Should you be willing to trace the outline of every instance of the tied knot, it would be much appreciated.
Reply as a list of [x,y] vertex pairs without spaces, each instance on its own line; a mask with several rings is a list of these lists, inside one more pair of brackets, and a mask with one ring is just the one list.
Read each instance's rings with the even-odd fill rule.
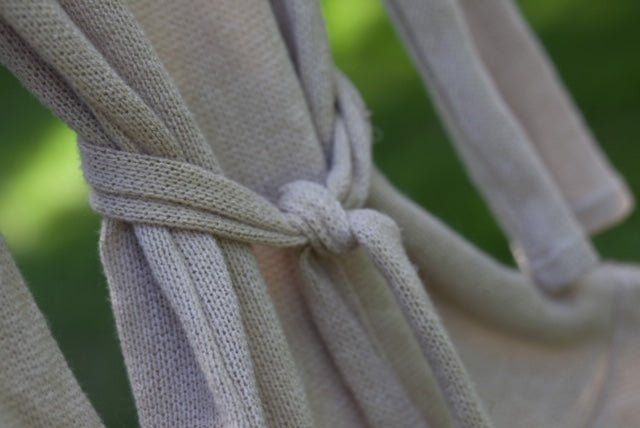
[[307,238],[310,245],[317,251],[321,253],[332,253],[336,254],[346,252],[356,246],[356,240],[351,230],[350,217],[335,195],[330,192],[326,187],[314,182],[303,180],[298,180],[280,187],[281,194],[278,202],[278,206],[288,219],[291,225]]

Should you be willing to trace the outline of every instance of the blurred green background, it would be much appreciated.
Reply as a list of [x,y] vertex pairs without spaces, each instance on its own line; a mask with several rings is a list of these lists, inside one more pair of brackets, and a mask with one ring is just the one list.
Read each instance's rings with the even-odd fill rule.
[[[0,232],[4,235],[22,271],[72,367],[109,427],[135,427],[136,419],[118,347],[105,284],[97,254],[99,220],[87,206],[87,187],[83,184],[73,133],[41,107],[4,68],[0,68]],[[478,246],[507,263],[512,263],[506,242],[461,167],[413,67],[390,26],[379,4],[370,0],[324,0],[324,6],[336,62],[359,87],[369,107],[375,129],[374,159],[396,185]],[[640,193],[640,146],[634,143],[640,136],[640,3],[635,0],[521,0],[521,8],[542,41],[606,153],[627,179],[637,198]],[[634,214],[623,224],[596,237],[595,243],[604,257],[625,260],[639,260],[640,215]]]

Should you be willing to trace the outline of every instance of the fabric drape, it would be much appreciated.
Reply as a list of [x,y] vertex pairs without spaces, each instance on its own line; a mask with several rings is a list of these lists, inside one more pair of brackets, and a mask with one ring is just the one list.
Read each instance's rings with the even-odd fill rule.
[[[77,132],[84,175],[91,188],[91,206],[104,217],[99,245],[121,344],[141,425],[150,427],[419,426],[448,427],[541,426],[620,423],[630,416],[618,402],[632,383],[620,383],[617,370],[638,352],[622,338],[612,345],[612,331],[622,331],[621,322],[634,323],[630,309],[614,316],[626,296],[636,296],[635,268],[601,264],[586,232],[603,227],[622,217],[632,203],[624,184],[603,158],[528,30],[510,4],[497,0],[489,3],[503,24],[494,33],[485,29],[486,9],[453,0],[387,0],[386,5],[434,96],[467,168],[523,259],[522,272],[498,265],[398,193],[372,166],[370,119],[358,92],[333,64],[318,3],[294,0],[143,1],[0,0],[0,60],[46,105]],[[1,294],[10,304],[0,312],[2,386],[25,391],[0,396],[0,421],[15,426],[101,426],[100,420],[76,382],[7,253],[1,248]],[[505,51],[490,51],[502,34],[524,41],[518,64],[540,77],[529,79],[520,69],[504,70]],[[558,155],[576,162],[582,178],[576,179],[556,162]],[[547,102],[557,110],[549,127],[543,126],[549,119],[534,106]],[[32,358],[20,358],[22,336]],[[559,367],[565,372],[560,382],[552,378]],[[527,397],[541,397],[533,407]],[[44,385],[39,373],[52,377]]]

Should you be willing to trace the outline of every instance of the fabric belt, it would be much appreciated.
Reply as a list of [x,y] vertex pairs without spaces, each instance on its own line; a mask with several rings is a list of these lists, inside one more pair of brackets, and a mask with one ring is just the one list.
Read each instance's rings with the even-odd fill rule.
[[[335,127],[332,162],[324,185],[306,180],[298,180],[281,186],[279,199],[275,204],[249,189],[220,175],[189,163],[97,146],[80,141],[80,149],[85,177],[92,189],[91,200],[93,208],[104,216],[128,222],[201,232],[248,243],[285,247],[309,246],[313,251],[303,250],[300,267],[307,282],[318,276],[310,259],[321,259],[362,246],[389,284],[398,303],[441,387],[456,426],[465,427],[491,426],[458,356],[415,270],[403,249],[400,232],[393,219],[374,210],[361,208],[367,195],[371,169],[370,140],[367,115],[358,94],[345,78],[337,74],[338,114]],[[338,364],[352,364],[348,357]],[[363,403],[371,408],[375,403]],[[397,414],[407,414],[406,408]],[[334,340],[332,334],[324,339]]]

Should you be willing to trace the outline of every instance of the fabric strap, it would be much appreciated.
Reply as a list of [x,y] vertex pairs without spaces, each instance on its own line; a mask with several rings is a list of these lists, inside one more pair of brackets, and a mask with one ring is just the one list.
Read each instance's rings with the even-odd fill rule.
[[[303,427],[311,424],[304,395],[296,384],[295,368],[260,363],[278,341],[263,344],[250,333],[259,329],[247,319],[247,283],[241,286],[230,258],[234,251],[225,239],[250,243],[296,246],[309,242],[321,263],[328,253],[346,251],[356,245],[363,246],[386,278],[398,302],[440,384],[457,426],[490,426],[489,422],[426,294],[398,242],[390,253],[378,239],[399,241],[399,233],[391,220],[375,212],[358,209],[367,197],[370,165],[370,140],[366,115],[356,93],[340,75],[335,78],[338,93],[337,118],[332,131],[331,165],[323,186],[303,179],[284,186],[275,208],[265,198],[221,176],[217,162],[153,52],[144,44],[128,44],[118,51],[102,50],[115,36],[144,41],[143,35],[126,9],[111,4],[96,8],[89,2],[58,3],[44,0],[36,3],[3,2],[0,13],[12,26],[5,31],[10,66],[19,75],[27,77],[36,68],[48,78],[28,80],[35,92],[79,130],[86,177],[93,189],[92,204],[107,217],[103,227],[101,253],[114,298],[114,307],[124,343],[124,350],[143,426],[200,425],[281,426],[284,420],[298,420]],[[412,405],[399,385],[387,409],[366,415],[376,425],[391,420],[418,420]],[[376,400],[389,396],[384,382],[371,389],[366,377],[345,376],[362,409],[374,409]],[[197,386],[187,391],[156,378],[172,366],[182,387]],[[324,338],[331,344],[334,337],[359,331],[357,325],[338,324],[342,330]],[[357,360],[338,356],[336,360],[345,374]],[[131,59],[149,62],[145,70],[124,69]],[[381,360],[375,347],[369,347],[370,361]],[[327,308],[315,307],[319,326]],[[164,328],[172,339],[163,343],[159,330]],[[163,385],[162,394],[153,394],[150,386]],[[169,415],[159,419],[157,409],[169,409]],[[280,369],[282,376],[256,370]],[[157,349],[158,354],[140,353],[146,347]],[[49,37],[52,31],[59,37],[54,44]],[[245,257],[244,274],[252,261]],[[145,327],[147,331],[132,332],[132,328]],[[387,371],[392,386],[395,374]],[[267,313],[251,322],[264,321]],[[162,325],[153,320],[161,315]],[[313,278],[310,269],[304,276]]]
[[595,266],[597,259],[596,254],[528,138],[522,127],[502,98],[475,49],[461,9],[456,0],[387,0],[386,4],[398,31],[403,37],[425,82],[430,88],[436,103],[471,176],[487,200],[500,224],[513,242],[523,266],[545,289],[557,292],[565,289]]
[[552,63],[512,0],[491,0],[480,2],[469,0],[458,0],[463,12],[475,46],[480,57],[506,104],[526,132],[529,139],[574,214],[588,232],[597,232],[617,222],[630,213],[633,203],[633,198],[630,191],[603,154],[563,85]]
[[[388,282],[404,314],[417,336],[425,357],[433,368],[447,399],[454,421],[460,426],[490,426],[480,403],[424,289],[402,248],[399,230],[391,219],[372,210],[359,209],[367,196],[370,165],[370,138],[360,125],[338,122],[338,126],[346,128],[342,135],[334,140],[334,153],[340,153],[329,171],[326,186],[308,181],[297,181],[283,186],[277,207],[248,189],[200,168],[183,163],[105,148],[96,148],[86,143],[80,143],[85,175],[93,190],[93,207],[104,215],[136,224],[145,224],[190,230],[233,239],[237,241],[278,246],[298,246],[310,243],[316,258],[345,252],[359,245],[363,246]],[[337,82],[340,103],[337,110],[348,112],[343,120],[363,122],[367,120],[356,92],[343,77],[338,75]],[[359,333],[356,326],[342,325],[330,329],[321,318],[329,309],[321,299],[309,299],[310,304],[328,331],[324,339],[339,349],[333,337]],[[372,390],[362,383],[369,378],[365,375],[352,386],[365,408],[376,408],[367,395]],[[304,253],[302,265],[305,277],[312,283],[320,274],[312,269],[309,254]],[[413,417],[404,408],[387,411],[396,420]],[[349,380],[349,358],[338,355],[338,363],[342,363],[345,375]],[[168,276],[167,284],[189,283],[187,279]],[[139,225],[137,233],[141,241],[146,239],[147,226]],[[205,371],[215,373],[214,367],[205,367]],[[151,258],[161,260],[160,255],[148,254]],[[145,177],[158,177],[154,184]],[[206,323],[204,319],[190,327]],[[310,285],[308,289],[323,292]],[[372,420],[384,423],[374,415]],[[349,134],[346,129],[358,131]],[[353,207],[346,211],[342,206]],[[164,270],[160,264],[155,269]],[[137,201],[144,201],[141,207]]]
[[[177,11],[172,1],[97,2],[89,0],[0,0],[0,60],[43,102],[77,131],[85,178],[91,186],[91,205],[104,216],[99,246],[140,421],[142,426],[288,426],[305,427],[329,425],[422,426],[490,427],[491,422],[427,292],[403,246],[462,307],[514,332],[562,342],[598,330],[604,322],[592,294],[573,305],[551,304],[522,275],[496,266],[400,198],[372,169],[369,116],[355,88],[333,67],[318,4],[293,0],[219,0],[213,8],[208,0],[197,0]],[[525,133],[534,128],[518,124],[484,67],[466,29],[459,5],[453,0],[387,0],[390,9],[436,96],[465,161],[505,229],[524,253],[534,278],[547,289],[561,292],[596,265],[596,255]],[[10,395],[41,367],[51,367],[52,379],[44,387],[38,378],[30,378],[24,401],[0,395],[3,415],[24,424],[43,415],[29,406],[48,408],[43,395],[57,394],[65,400],[52,414],[59,426],[100,426],[100,421],[78,387],[5,250],[0,248],[1,295],[11,307],[1,312],[0,380],[8,379]],[[27,342],[35,358],[22,361],[15,352],[33,322],[35,333]],[[283,273],[293,285],[283,297],[271,270]],[[374,313],[379,301],[389,313]],[[270,270],[267,255],[277,259]]]

